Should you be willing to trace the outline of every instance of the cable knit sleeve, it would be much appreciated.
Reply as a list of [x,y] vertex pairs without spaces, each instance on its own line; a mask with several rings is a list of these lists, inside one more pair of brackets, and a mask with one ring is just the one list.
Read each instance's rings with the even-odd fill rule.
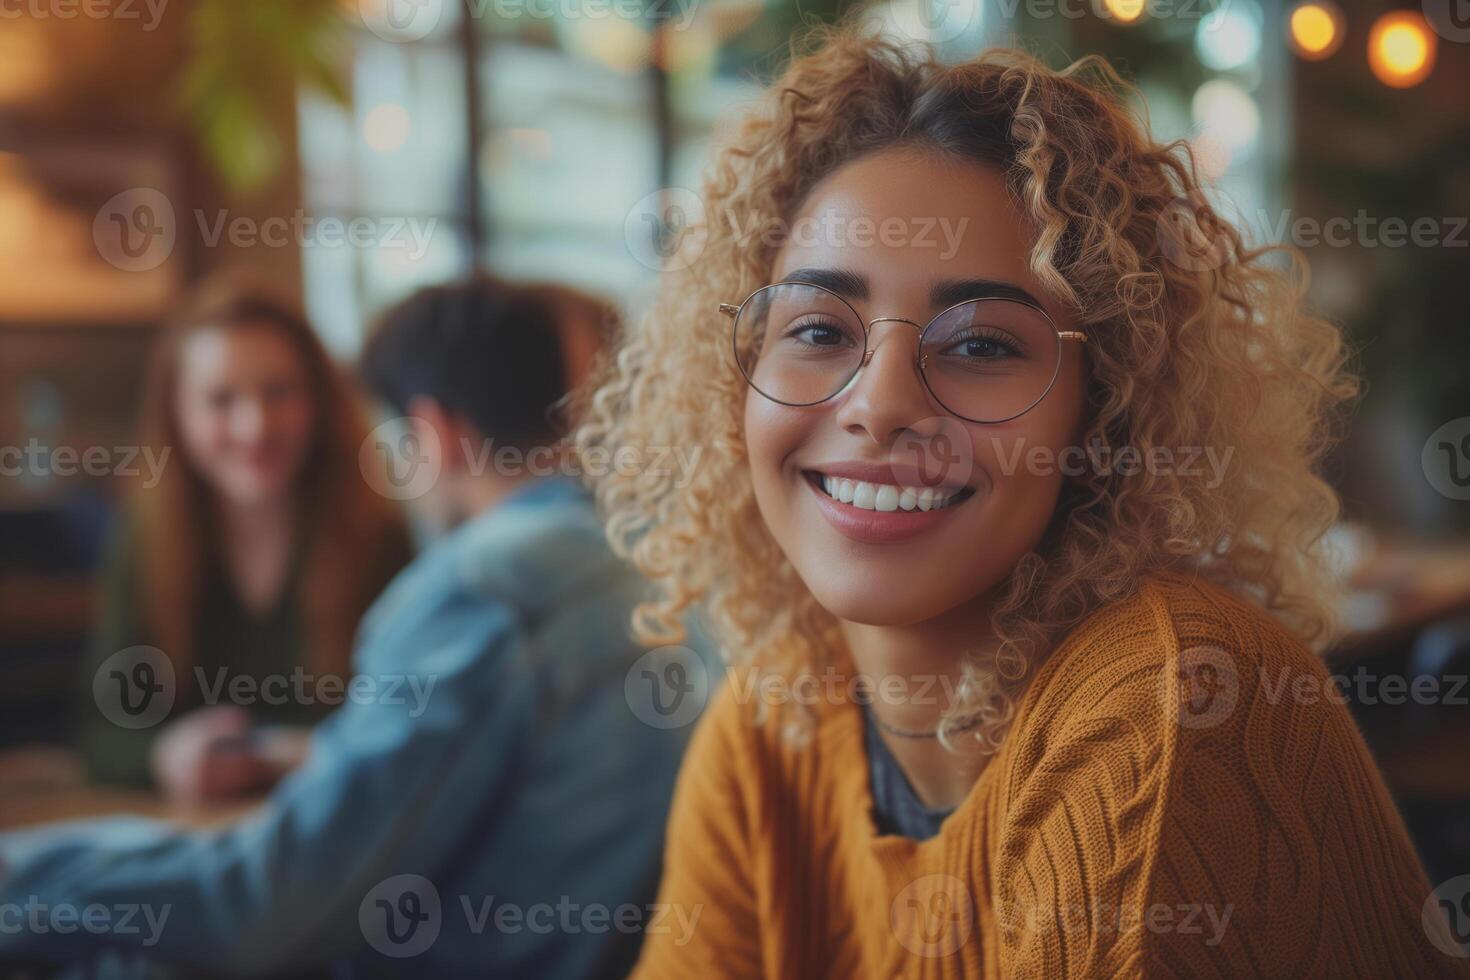
[[1002,974],[1012,977],[1462,976],[1467,962],[1442,955],[1427,937],[1420,912],[1430,892],[1403,825],[1343,699],[1320,661],[1271,619],[1229,595],[1180,582],[1150,585],[1102,630],[1081,636],[1044,669],[1045,694],[1018,721],[993,874]]
[[691,977],[761,977],[761,925],[757,918],[747,806],[752,794],[742,784],[752,759],[751,729],[728,685],[716,693],[697,726],[682,764],[669,818],[663,875],[658,900],[667,929],[649,928],[634,975],[641,980],[684,980]]

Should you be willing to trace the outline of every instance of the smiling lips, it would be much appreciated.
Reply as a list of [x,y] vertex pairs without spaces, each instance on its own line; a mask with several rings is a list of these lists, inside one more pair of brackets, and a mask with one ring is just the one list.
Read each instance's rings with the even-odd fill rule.
[[940,488],[916,488],[883,483],[872,483],[825,475],[821,475],[821,487],[828,496],[861,510],[882,512],[907,511],[927,511],[942,508],[959,496],[959,492]]
[[805,476],[823,515],[838,532],[855,541],[872,544],[896,544],[943,522],[954,508],[975,494],[974,488],[953,486],[927,487],[918,480],[908,481],[899,474],[881,467],[855,467],[843,466],[831,472],[807,471]]

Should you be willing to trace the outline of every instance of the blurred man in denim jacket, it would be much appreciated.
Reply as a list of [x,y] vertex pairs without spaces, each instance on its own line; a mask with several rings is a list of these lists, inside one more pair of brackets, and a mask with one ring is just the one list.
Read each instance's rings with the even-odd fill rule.
[[[363,357],[365,377],[405,418],[406,429],[379,428],[363,447],[363,471],[385,494],[414,501],[417,516],[443,533],[388,589],[363,621],[344,705],[316,730],[304,766],[279,785],[263,809],[220,831],[182,831],[142,820],[90,821],[0,836],[0,905],[20,908],[19,929],[0,928],[0,959],[80,960],[100,953],[245,976],[330,967],[339,976],[578,977],[625,974],[645,929],[692,930],[700,910],[653,908],[665,814],[692,713],[686,705],[671,713],[668,696],[702,702],[704,690],[657,691],[661,660],[648,661],[630,637],[629,616],[640,592],[636,574],[610,554],[589,498],[569,473],[576,465],[557,448],[552,414],[566,387],[556,311],[545,290],[482,279],[421,292],[388,314]],[[57,928],[56,909],[109,909],[107,927]],[[703,664],[685,650],[679,676],[707,676]]]

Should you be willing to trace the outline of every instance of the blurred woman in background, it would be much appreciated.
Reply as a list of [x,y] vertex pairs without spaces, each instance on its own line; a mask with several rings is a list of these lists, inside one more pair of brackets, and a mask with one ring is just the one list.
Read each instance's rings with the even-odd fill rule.
[[[307,321],[288,304],[237,283],[222,281],[203,287],[158,340],[152,355],[140,426],[142,445],[173,448],[161,482],[130,499],[105,576],[105,601],[88,672],[81,735],[82,754],[94,780],[158,786],[173,798],[196,803],[262,789],[291,764],[299,733],[339,704],[348,674],[351,643],[362,613],[409,557],[409,538],[395,506],[374,491],[359,469],[359,451],[367,432],[359,407]],[[130,731],[111,722],[93,697],[94,678],[108,657],[136,644],[156,647],[172,662],[175,696],[169,716],[158,725]]]

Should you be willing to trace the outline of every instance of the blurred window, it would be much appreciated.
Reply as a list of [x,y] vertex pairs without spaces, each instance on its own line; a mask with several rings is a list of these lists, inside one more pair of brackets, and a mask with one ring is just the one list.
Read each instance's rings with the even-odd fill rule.
[[[835,21],[848,4],[835,0],[359,0],[344,4],[354,33],[350,107],[304,93],[299,102],[305,204],[313,220],[368,221],[371,247],[309,247],[303,251],[308,307],[333,350],[352,355],[373,312],[422,285],[445,280],[481,264],[520,278],[555,278],[628,300],[655,274],[625,241],[625,224],[637,203],[662,187],[698,190],[711,148],[784,60],[791,36],[808,20]],[[1096,16],[1091,3],[1082,17],[1047,16],[1071,7],[990,0],[890,0],[869,7],[876,28],[902,40],[928,39],[947,58],[959,60],[996,43],[1018,42],[1060,67],[1067,51],[1100,51],[1126,64],[1147,98],[1156,136],[1191,139],[1207,175],[1218,184],[1248,227],[1275,202],[1267,175],[1281,173],[1286,147],[1284,54],[1262,40],[1262,16],[1255,0],[1175,5],[1173,17],[1145,17],[1125,25]]]

